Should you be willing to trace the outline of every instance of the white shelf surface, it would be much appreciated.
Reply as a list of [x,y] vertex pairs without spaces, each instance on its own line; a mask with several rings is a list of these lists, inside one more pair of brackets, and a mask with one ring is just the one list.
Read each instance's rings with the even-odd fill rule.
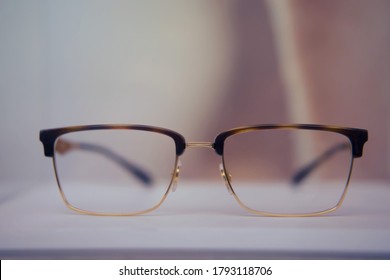
[[244,211],[227,191],[221,182],[204,182],[180,183],[176,192],[170,193],[167,199],[159,209],[149,214],[129,217],[102,217],[79,214],[66,208],[54,183],[28,186],[4,185],[0,190],[0,259],[7,259],[324,259],[390,259],[390,184],[383,182],[352,182],[344,204],[334,213],[319,217],[299,218],[278,218],[254,216]]

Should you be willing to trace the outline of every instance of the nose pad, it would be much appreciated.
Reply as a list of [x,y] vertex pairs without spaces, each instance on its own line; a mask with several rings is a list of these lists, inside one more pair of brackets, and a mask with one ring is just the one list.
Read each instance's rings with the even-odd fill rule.
[[233,193],[229,183],[230,180],[230,182],[232,181],[232,177],[230,173],[228,173],[228,177],[227,178],[222,162],[219,166],[220,168],[220,172],[223,179],[225,183],[225,185],[229,193],[232,195]]
[[171,174],[173,177],[172,188],[172,192],[175,192],[176,191],[179,179],[181,163],[180,160],[179,160],[174,172]]

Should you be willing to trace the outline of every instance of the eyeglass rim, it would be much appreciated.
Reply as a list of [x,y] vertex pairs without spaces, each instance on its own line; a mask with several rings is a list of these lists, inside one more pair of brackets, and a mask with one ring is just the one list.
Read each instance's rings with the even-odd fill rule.
[[[286,129],[314,130],[321,131],[326,131],[341,134],[347,137],[351,143],[352,147],[352,153],[354,158],[360,158],[363,154],[363,146],[368,140],[368,131],[365,129],[328,125],[308,124],[259,124],[261,125],[242,126],[225,131],[218,134],[211,146],[216,152],[219,155],[223,157],[224,143],[227,138],[236,134],[252,131],[259,130]],[[54,153],[54,147],[56,139],[60,136],[69,133],[81,131],[118,129],[129,130],[148,131],[163,134],[169,136],[174,140],[176,149],[176,155],[179,156],[183,154],[186,148],[186,140],[181,134],[175,131],[161,127],[135,124],[100,124],[96,125],[89,125],[71,126],[59,128],[40,130],[40,141],[43,143],[45,156],[49,157],[53,157]]]
[[170,137],[174,140],[176,149],[176,156],[182,155],[184,151],[186,146],[186,141],[182,135],[172,130],[164,128],[152,126],[132,124],[128,125],[118,124],[99,124],[97,125],[87,125],[73,126],[58,128],[48,129],[40,131],[40,141],[43,143],[45,156],[50,157],[54,157],[54,147],[56,139],[61,136],[68,133],[79,132],[83,131],[104,130],[132,130],[153,132],[162,134],[166,135]]
[[334,126],[328,125],[306,124],[265,124],[263,125],[257,125],[240,127],[231,129],[221,133],[215,138],[214,148],[218,154],[223,155],[224,143],[227,138],[236,134],[259,130],[287,129],[308,130],[313,130],[320,131],[331,132],[343,135],[347,137],[351,143],[353,157],[356,158],[363,156],[363,148],[364,144],[368,141],[368,131],[365,129],[346,127]]

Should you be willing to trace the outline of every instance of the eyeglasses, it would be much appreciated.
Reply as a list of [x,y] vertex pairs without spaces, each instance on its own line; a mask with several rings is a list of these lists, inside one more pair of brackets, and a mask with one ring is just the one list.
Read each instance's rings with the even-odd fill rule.
[[328,213],[339,208],[345,197],[354,159],[362,156],[364,143],[368,140],[368,131],[361,129],[316,125],[282,124],[284,125],[259,125],[236,128],[218,134],[213,142],[186,142],[183,136],[176,132],[162,128],[140,125],[102,125],[78,126],[44,130],[40,131],[40,139],[43,144],[45,156],[53,158],[54,170],[61,195],[68,208],[87,214],[96,215],[135,215],[149,212],[159,207],[166,198],[169,192],[175,190],[180,171],[180,163],[179,158],[187,148],[211,148],[221,157],[220,172],[228,190],[242,207],[253,214],[269,216],[313,216]]

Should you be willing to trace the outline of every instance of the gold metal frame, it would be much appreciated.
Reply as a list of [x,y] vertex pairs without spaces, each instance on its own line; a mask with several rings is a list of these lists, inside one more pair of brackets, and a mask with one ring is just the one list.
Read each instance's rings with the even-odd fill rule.
[[[168,129],[150,126],[140,125],[101,125],[79,126],[51,129],[40,131],[40,139],[43,144],[45,156],[52,157],[56,179],[61,196],[67,207],[72,210],[85,214],[100,216],[130,216],[148,213],[160,207],[170,192],[175,190],[177,182],[179,178],[180,166],[179,156],[183,154],[186,148],[206,148],[213,149],[222,159],[221,175],[229,192],[231,193],[242,208],[251,213],[257,215],[276,217],[308,217],[326,214],[334,211],[340,207],[344,200],[347,192],[352,172],[354,158],[358,158],[362,156],[363,152],[363,147],[368,138],[368,134],[367,130],[354,128],[346,128],[334,126],[303,124],[267,124],[265,125],[258,125],[235,128],[218,134],[213,142],[186,142],[183,136],[176,132]],[[224,143],[226,139],[236,134],[257,130],[271,130],[273,129],[292,129],[313,130],[326,131],[341,134],[348,138],[351,144],[352,151],[352,157],[345,187],[339,200],[334,207],[321,211],[309,213],[299,214],[272,213],[254,210],[243,203],[235,192],[231,181],[231,177],[226,167],[224,153]],[[159,202],[154,206],[148,209],[136,212],[128,213],[104,213],[85,210],[72,206],[67,199],[61,185],[56,165],[55,154],[55,143],[59,136],[72,132],[92,130],[104,130],[106,129],[122,129],[148,131],[167,135],[174,140],[176,148],[176,155],[174,167],[168,188]]]
[[211,142],[187,142],[186,145],[187,148],[208,148],[213,149],[213,143]]

